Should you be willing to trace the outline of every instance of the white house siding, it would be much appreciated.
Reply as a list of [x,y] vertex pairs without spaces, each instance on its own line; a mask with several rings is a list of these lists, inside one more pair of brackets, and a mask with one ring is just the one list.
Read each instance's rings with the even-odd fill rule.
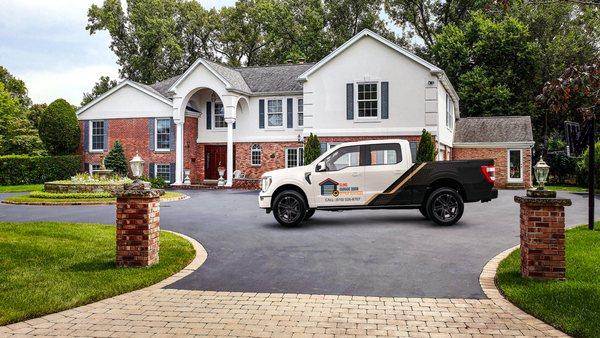
[[[428,69],[404,56],[371,37],[365,36],[356,42],[308,77],[304,85],[305,125],[321,136],[401,135],[419,135],[425,124],[425,89],[429,81],[438,82]],[[346,119],[346,83],[353,83],[356,91],[356,83],[369,81],[378,82],[385,81],[389,82],[389,119],[381,119],[367,122],[358,118],[356,112],[353,120]],[[433,125],[426,127],[435,134],[438,126]]]
[[173,110],[171,106],[164,102],[129,85],[125,85],[104,99],[99,101],[78,115],[79,120],[107,119],[128,118],[157,117],[171,117]]
[[[438,84],[437,88],[438,88],[438,125],[439,126],[438,135],[440,143],[448,147],[452,147],[452,145],[454,134],[454,130],[447,127],[446,122],[446,98],[447,92],[440,82],[436,81]],[[454,110],[456,115],[456,104]]]

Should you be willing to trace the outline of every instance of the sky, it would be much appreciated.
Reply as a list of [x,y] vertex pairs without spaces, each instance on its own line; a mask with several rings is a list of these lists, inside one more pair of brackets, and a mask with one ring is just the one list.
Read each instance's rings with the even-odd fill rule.
[[[0,65],[8,69],[10,73],[24,81],[29,91],[29,95],[34,103],[49,103],[58,98],[63,98],[72,104],[79,105],[85,92],[89,92],[100,76],[107,75],[113,78],[118,78],[118,67],[115,56],[109,48],[110,40],[109,34],[103,31],[90,36],[85,29],[87,22],[87,10],[92,3],[101,4],[103,0],[0,0]],[[198,0],[206,8],[231,6],[236,0]]]

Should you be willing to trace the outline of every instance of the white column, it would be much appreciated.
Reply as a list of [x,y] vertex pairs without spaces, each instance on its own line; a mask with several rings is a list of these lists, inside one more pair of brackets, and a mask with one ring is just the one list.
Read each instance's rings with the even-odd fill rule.
[[175,185],[181,185],[183,182],[184,158],[183,149],[183,132],[184,120],[175,120],[176,128],[176,157],[175,168],[176,166],[175,173]]
[[233,173],[234,169],[233,167],[234,163],[233,142],[233,125],[235,122],[235,118],[226,118],[225,120],[227,124],[227,179],[226,186],[230,188],[233,184]]

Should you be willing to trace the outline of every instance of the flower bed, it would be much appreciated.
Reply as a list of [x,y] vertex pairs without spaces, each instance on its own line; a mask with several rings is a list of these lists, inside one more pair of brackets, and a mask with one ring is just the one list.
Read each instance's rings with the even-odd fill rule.
[[66,180],[47,182],[44,185],[44,191],[51,193],[110,193],[114,195],[116,193],[123,190],[124,184],[131,183],[131,179],[118,177],[112,178],[100,178],[96,176],[91,176],[86,174],[75,175],[71,180]]

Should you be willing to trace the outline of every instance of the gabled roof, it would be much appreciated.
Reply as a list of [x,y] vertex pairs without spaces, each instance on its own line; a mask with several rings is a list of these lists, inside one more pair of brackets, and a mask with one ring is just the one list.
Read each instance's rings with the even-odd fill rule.
[[469,143],[516,143],[533,144],[533,137],[531,119],[529,116],[499,116],[495,117],[473,117],[461,118],[456,121],[454,137],[454,144]]
[[110,90],[99,96],[86,105],[80,108],[76,113],[77,116],[82,113],[96,104],[100,102],[112,94],[125,86],[129,86],[142,92],[170,106],[172,103],[167,98],[162,95],[156,90],[150,86],[146,85],[130,80],[124,80]]
[[319,186],[322,186],[328,184],[335,185],[339,185],[339,183],[330,178],[328,178],[323,181],[319,183]]
[[242,76],[250,88],[251,92],[258,93],[295,92],[302,92],[302,85],[297,77],[314,65],[312,64],[286,64],[270,66],[248,67],[235,68]]

